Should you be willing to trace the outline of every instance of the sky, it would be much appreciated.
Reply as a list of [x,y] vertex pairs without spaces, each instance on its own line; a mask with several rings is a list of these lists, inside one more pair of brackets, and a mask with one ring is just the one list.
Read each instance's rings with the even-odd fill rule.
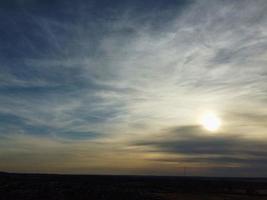
[[[97,174],[168,175],[184,175],[184,168],[189,176],[252,176],[267,177],[267,1],[263,0],[138,0],[134,1],[106,0],[77,1],[65,0],[12,0],[14,1],[0,1],[0,171],[51,173]],[[200,122],[207,113],[213,113],[221,123],[216,131],[210,131]]]

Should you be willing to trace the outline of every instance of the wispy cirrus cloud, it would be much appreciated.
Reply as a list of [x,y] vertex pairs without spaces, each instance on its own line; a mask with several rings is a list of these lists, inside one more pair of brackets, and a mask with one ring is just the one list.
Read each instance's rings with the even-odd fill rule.
[[[72,141],[78,145],[84,141],[93,146],[95,141],[104,142],[108,147],[119,143],[120,149],[128,148],[128,144],[139,138],[146,137],[147,146],[157,146],[159,151],[170,153],[178,151],[188,155],[202,151],[208,151],[203,153],[215,154],[222,153],[221,158],[199,158],[206,162],[222,164],[226,162],[245,163],[237,157],[245,152],[246,144],[251,142],[250,148],[262,152],[254,141],[259,138],[266,140],[264,119],[266,114],[266,87],[267,75],[266,63],[267,41],[266,28],[267,18],[266,13],[267,5],[265,1],[210,1],[171,1],[167,3],[162,1],[148,2],[118,2],[114,4],[78,1],[74,4],[68,1],[56,1],[50,4],[20,1],[13,3],[1,3],[2,17],[0,40],[0,101],[1,135],[16,138],[18,133],[28,137],[46,138],[50,140],[59,140],[64,143]],[[215,110],[223,119],[222,136],[213,137],[196,134],[199,116],[207,110]],[[164,141],[164,136],[158,143],[153,140],[153,133],[171,127],[186,127],[186,140],[180,143],[184,136],[177,132],[177,140]],[[229,157],[232,151],[238,152],[235,158]],[[243,135],[232,139],[231,134]],[[89,155],[93,148],[85,150]],[[137,154],[132,148],[129,153]],[[190,163],[190,157],[183,160]],[[142,161],[143,156],[139,154]]]

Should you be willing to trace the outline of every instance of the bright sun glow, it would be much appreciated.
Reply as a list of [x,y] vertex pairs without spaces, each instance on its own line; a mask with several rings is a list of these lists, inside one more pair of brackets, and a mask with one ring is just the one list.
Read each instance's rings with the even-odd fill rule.
[[220,128],[221,124],[221,120],[213,113],[207,113],[203,115],[201,119],[201,125],[206,129],[209,131],[216,131]]

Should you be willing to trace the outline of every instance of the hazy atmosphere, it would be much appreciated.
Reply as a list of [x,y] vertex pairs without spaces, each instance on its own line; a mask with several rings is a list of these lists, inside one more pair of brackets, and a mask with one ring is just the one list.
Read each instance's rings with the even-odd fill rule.
[[193,1],[179,0],[112,1],[52,0],[41,1],[35,0],[0,1],[0,171],[19,172],[109,174],[185,175],[210,176],[267,176],[267,0],[197,0]]

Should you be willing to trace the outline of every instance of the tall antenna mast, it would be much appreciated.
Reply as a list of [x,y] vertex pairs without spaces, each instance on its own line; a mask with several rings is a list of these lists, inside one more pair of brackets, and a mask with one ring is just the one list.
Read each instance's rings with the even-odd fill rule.
[[186,176],[186,167],[184,167],[184,176]]

